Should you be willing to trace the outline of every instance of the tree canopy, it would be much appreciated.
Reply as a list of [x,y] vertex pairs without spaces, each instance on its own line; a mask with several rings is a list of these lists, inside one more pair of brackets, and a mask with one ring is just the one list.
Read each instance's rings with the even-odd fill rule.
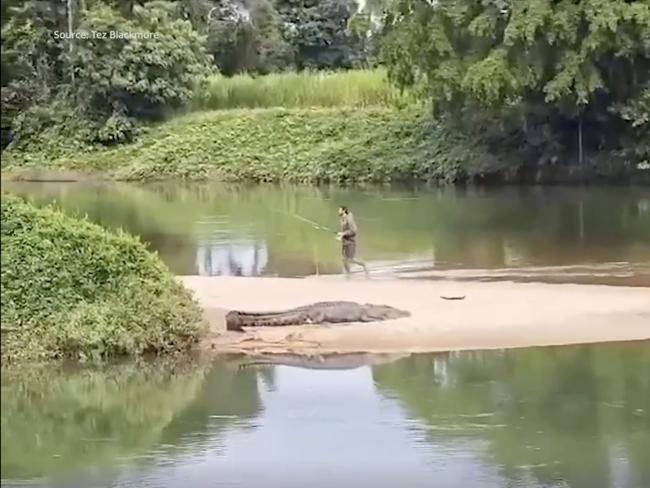
[[[485,171],[501,171],[504,165],[532,171],[561,166],[616,174],[650,161],[650,0],[366,0],[82,0],[2,0],[2,128],[9,127],[26,139],[51,127],[67,127],[71,135],[104,145],[131,141],[137,133],[138,120],[158,118],[188,102],[207,73],[262,75],[279,71],[338,70],[384,63],[392,83],[416,92],[432,104],[437,121],[472,137],[476,143],[494,153]],[[69,32],[115,32],[144,34],[155,37],[69,39]]]
[[[191,0],[185,1],[137,0],[34,0],[25,2],[2,0],[2,126],[17,129],[26,137],[54,124],[61,124],[66,112],[73,118],[91,121],[91,126],[85,125],[86,138],[107,144],[131,140],[135,134],[135,122],[139,119],[160,117],[166,110],[181,106],[188,101],[196,84],[212,70],[228,75],[242,72],[259,73],[297,69],[335,69],[359,66],[364,60],[366,45],[358,32],[348,29],[348,24],[358,9],[353,0],[327,0],[323,2],[286,0]],[[111,33],[131,34],[118,38],[110,38]]]
[[[640,138],[648,133],[650,110],[650,3],[646,0],[516,0],[396,0],[386,18],[383,55],[392,79],[402,86],[418,86],[431,98],[438,113],[463,120],[464,124],[514,146],[524,146],[559,157],[564,150],[581,158],[581,150],[624,149],[629,142],[639,149]],[[640,151],[648,153],[648,143]]]

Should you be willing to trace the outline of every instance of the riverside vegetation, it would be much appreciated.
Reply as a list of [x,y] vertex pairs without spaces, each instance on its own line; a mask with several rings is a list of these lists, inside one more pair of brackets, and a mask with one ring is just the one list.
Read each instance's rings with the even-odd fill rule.
[[2,360],[69,358],[93,359],[122,355],[139,355],[149,352],[170,352],[184,350],[194,342],[201,330],[201,315],[198,305],[156,256],[148,251],[140,241],[120,231],[107,231],[96,225],[69,217],[52,208],[37,208],[15,195],[3,194],[1,205],[2,267],[1,276],[2,328]]
[[[4,163],[7,170],[41,169],[45,160],[49,168],[102,172],[112,178],[124,180],[147,180],[165,178],[202,179],[215,176],[222,180],[269,182],[288,181],[314,183],[323,182],[342,183],[416,178],[431,179],[453,178],[463,171],[467,160],[485,162],[480,158],[471,159],[472,150],[478,152],[463,136],[447,130],[415,109],[397,111],[390,108],[375,107],[359,111],[353,108],[285,109],[277,108],[251,111],[246,109],[193,113],[151,128],[134,143],[107,149],[72,150],[55,139],[44,142],[39,149],[27,154],[7,154]],[[435,158],[437,165],[429,164]]]
[[[287,0],[171,1],[88,0],[68,2],[68,9],[56,9],[53,2],[16,2],[3,2],[3,133],[13,140],[3,154],[3,171],[20,173],[25,167],[107,170],[110,177],[145,179],[171,177],[348,182],[410,178],[455,181],[488,174],[506,180],[543,182],[569,179],[628,178],[650,167],[650,36],[650,5],[644,0],[626,2],[526,0],[511,2],[380,0],[364,2],[362,9],[353,0],[300,1]],[[79,41],[52,36],[69,26],[78,31],[115,31],[157,34],[156,40],[95,38]],[[217,110],[189,117],[183,112]],[[205,135],[197,142],[197,123]],[[183,153],[163,145],[184,146]],[[277,106],[286,108],[278,118]],[[322,70],[336,72],[322,77]]]

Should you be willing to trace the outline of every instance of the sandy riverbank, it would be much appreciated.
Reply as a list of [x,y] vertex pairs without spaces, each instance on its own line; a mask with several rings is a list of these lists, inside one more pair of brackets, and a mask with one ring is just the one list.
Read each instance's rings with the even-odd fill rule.
[[[200,347],[218,352],[295,353],[373,352],[390,353],[502,348],[650,339],[650,288],[572,285],[430,281],[370,280],[359,279],[345,280],[339,276],[301,279],[209,277],[188,276],[179,278],[192,290],[205,310],[211,329]],[[385,322],[330,326],[310,326],[250,329],[244,333],[226,332],[224,322],[225,311],[235,309],[250,311],[283,309],[325,300],[349,300],[364,303],[386,304],[410,311],[411,317]],[[440,295],[465,295],[466,299],[458,301],[441,300]]]

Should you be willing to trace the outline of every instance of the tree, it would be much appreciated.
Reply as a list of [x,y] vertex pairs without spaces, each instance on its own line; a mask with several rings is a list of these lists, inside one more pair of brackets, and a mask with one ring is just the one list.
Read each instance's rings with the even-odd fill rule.
[[[158,118],[167,111],[181,106],[191,98],[195,85],[209,70],[210,63],[204,48],[205,38],[194,30],[190,22],[181,18],[182,11],[176,3],[157,1],[139,3],[86,0],[67,4],[69,9],[57,8],[62,2],[28,2],[21,8],[12,9],[2,34],[3,76],[3,116],[10,114],[2,126],[14,128],[24,142],[39,136],[45,128],[56,126],[69,129],[75,137],[105,143],[128,141],[135,135],[137,119]],[[73,41],[57,34],[68,30],[68,20],[77,33],[87,37]],[[118,9],[129,12],[126,18]]]
[[362,46],[359,38],[348,30],[348,23],[358,9],[357,4],[351,0],[276,0],[275,6],[283,21],[283,36],[286,41],[293,46],[295,54],[295,64],[298,69],[326,69],[351,68],[358,65],[363,61]]
[[221,3],[211,9],[207,19],[208,35],[207,49],[222,73],[229,76],[241,72],[257,72],[266,73],[279,70],[288,65],[291,60],[288,46],[280,34],[280,18],[271,4],[266,0],[251,0],[240,2],[234,0]]
[[622,139],[632,128],[631,118],[647,128],[647,91],[650,86],[650,5],[649,1],[599,0],[484,0],[480,2],[469,0],[397,0],[386,19],[384,56],[391,78],[402,86],[421,85],[432,100],[437,112],[450,118],[459,114],[465,124],[489,136],[500,145],[506,144],[516,148],[526,147],[539,156],[549,153],[582,161],[583,149],[593,151],[620,148]]
[[63,68],[60,58],[63,48],[63,43],[53,38],[52,32],[63,28],[65,24],[65,11],[56,2],[31,3],[8,2],[2,1],[2,127],[10,126],[14,116],[35,101],[49,97],[51,91],[58,85]]
[[106,121],[99,138],[106,142],[116,142],[128,134],[120,134],[127,118],[159,118],[167,109],[179,107],[191,99],[193,89],[198,79],[207,73],[208,60],[204,48],[204,38],[192,29],[190,22],[175,17],[175,5],[163,2],[153,2],[142,6],[134,6],[131,19],[126,19],[110,8],[100,7],[86,12],[78,30],[89,32],[124,33],[124,38],[112,38],[108,35],[88,39],[78,45],[69,60],[74,69],[78,87],[76,96],[83,106],[87,107],[91,117]]

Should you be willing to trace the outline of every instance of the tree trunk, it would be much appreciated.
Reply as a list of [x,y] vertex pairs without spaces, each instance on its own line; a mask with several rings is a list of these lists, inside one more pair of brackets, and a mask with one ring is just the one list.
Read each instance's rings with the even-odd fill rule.
[[[67,0],[67,14],[68,34],[70,35],[69,44],[69,48],[70,54],[72,54],[73,48],[73,40],[72,36],[73,28],[73,0]],[[74,69],[73,64],[71,62],[70,71],[71,83],[74,87],[75,82]]]
[[583,132],[582,128],[583,118],[581,113],[579,118],[578,129],[578,161],[581,171],[584,169],[583,166],[584,157],[583,150]]

